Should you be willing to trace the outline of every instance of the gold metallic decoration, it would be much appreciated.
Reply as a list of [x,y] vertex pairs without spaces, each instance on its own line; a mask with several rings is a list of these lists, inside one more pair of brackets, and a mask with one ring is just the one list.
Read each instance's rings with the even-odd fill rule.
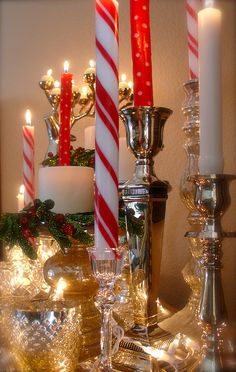
[[24,372],[61,371],[74,372],[76,367],[80,351],[79,337],[81,316],[79,312],[79,308],[69,307],[62,303],[50,303],[50,301],[44,302],[40,300],[25,304],[22,300],[22,306],[18,308],[6,310],[3,316],[8,325],[7,333],[10,340],[11,349]]
[[[83,79],[84,84],[81,89],[72,84],[72,103],[71,124],[71,128],[80,120],[86,117],[95,117],[95,91],[96,73],[95,66],[90,62],[90,67],[84,72]],[[58,109],[60,101],[60,89],[59,87],[60,83],[56,81],[50,76],[48,76],[48,80],[40,80],[39,83],[40,88],[44,91],[47,98],[52,108],[52,113],[46,114],[44,117],[49,139],[49,145],[45,156],[50,152],[54,155],[57,151],[59,135],[60,122]],[[131,83],[127,83],[127,89],[119,89],[119,108],[121,109],[132,104],[133,100],[133,89]],[[76,137],[71,133],[71,141],[75,141]]]
[[[203,343],[201,353],[201,359],[199,365],[198,370],[204,372],[228,371],[232,370],[232,360],[235,359],[235,344],[231,352],[226,354],[224,347],[225,340],[223,335],[228,325],[227,315],[221,277],[222,261],[222,242],[223,238],[229,236],[228,234],[223,232],[221,225],[221,218],[223,214],[230,205],[229,182],[236,177],[229,175],[197,175],[191,178],[196,186],[195,205],[203,219],[203,224],[200,232],[191,232],[187,233],[187,237],[197,237],[202,240],[203,252],[203,268],[204,278],[201,295],[199,315],[199,319],[202,331],[202,339]],[[236,236],[233,232],[230,236]]]
[[44,266],[44,274],[46,282],[53,288],[52,297],[58,286],[58,281],[63,280],[66,284],[63,295],[65,302],[73,300],[74,305],[79,308],[79,313],[81,318],[80,323],[80,334],[77,335],[80,339],[80,355],[79,360],[80,362],[98,355],[100,351],[100,316],[98,311],[95,306],[93,297],[94,297],[98,288],[98,285],[93,276],[91,270],[88,254],[85,246],[72,239],[72,247],[67,250],[66,254],[64,254],[60,251],[46,262]]
[[[11,358],[14,353],[24,371],[65,371],[75,371],[74,354],[76,358],[76,364],[98,355],[100,351],[100,315],[94,304],[94,298],[98,285],[92,275],[86,247],[73,240],[71,248],[64,254],[58,248],[58,244],[43,230],[37,244],[38,259],[34,261],[24,256],[20,247],[15,247],[7,252],[8,262],[1,263],[2,268],[1,275],[2,282],[0,287],[1,293],[1,315],[4,320],[0,323],[1,331],[5,347]],[[30,349],[30,343],[35,333],[35,343]],[[67,348],[59,353],[58,348]],[[78,349],[73,349],[74,345],[78,345]]]

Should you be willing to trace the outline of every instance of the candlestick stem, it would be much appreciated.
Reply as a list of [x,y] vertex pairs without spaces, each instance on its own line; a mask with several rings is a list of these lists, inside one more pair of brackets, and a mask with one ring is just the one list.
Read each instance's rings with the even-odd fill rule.
[[212,372],[229,370],[226,364],[227,360],[224,355],[223,338],[222,333],[227,324],[227,315],[221,277],[222,262],[221,264],[222,254],[222,242],[224,234],[221,225],[221,217],[230,204],[229,187],[229,182],[235,178],[234,176],[224,175],[198,175],[191,178],[196,186],[195,205],[203,219],[202,231],[198,232],[189,232],[186,236],[194,236],[201,239],[203,248],[203,267],[204,277],[201,296],[199,315],[199,319],[202,331],[202,339],[203,343],[201,353],[202,357],[199,366],[199,370]]

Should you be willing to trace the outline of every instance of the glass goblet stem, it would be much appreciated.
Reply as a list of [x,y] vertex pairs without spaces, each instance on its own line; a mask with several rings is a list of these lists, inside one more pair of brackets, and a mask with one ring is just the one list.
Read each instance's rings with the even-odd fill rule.
[[101,316],[102,320],[101,329],[101,363],[104,368],[104,370],[108,371],[112,371],[112,318],[112,305],[108,306],[106,305],[102,305],[101,308]]

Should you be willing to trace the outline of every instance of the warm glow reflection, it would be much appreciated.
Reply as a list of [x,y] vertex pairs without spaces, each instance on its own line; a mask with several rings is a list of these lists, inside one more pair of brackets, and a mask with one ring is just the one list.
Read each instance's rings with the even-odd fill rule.
[[85,94],[83,95],[87,94],[88,90],[87,86],[83,86],[81,90],[82,90],[82,94]]
[[121,81],[124,82],[126,81],[126,74],[122,74],[121,77]]
[[61,87],[60,86],[60,83],[57,79],[54,83],[54,87],[57,88]]
[[128,82],[128,87],[131,89],[133,89],[133,82],[131,81]]
[[48,69],[47,74],[49,76],[53,75],[52,74],[52,69]]
[[64,63],[64,71],[66,74],[69,70],[69,62],[66,60]]
[[90,60],[89,62],[89,66],[92,68],[96,67],[95,66],[95,61],[94,60]]
[[31,113],[29,109],[27,109],[25,115],[26,123],[29,125],[31,125]]
[[54,300],[61,300],[63,299],[64,291],[67,286],[66,281],[61,277],[58,282],[55,293],[54,298]]

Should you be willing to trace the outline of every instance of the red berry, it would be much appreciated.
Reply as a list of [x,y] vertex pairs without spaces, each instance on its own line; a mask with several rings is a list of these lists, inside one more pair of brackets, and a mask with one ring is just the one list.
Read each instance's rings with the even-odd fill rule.
[[55,215],[55,219],[56,223],[60,224],[64,223],[65,219],[64,215],[59,213]]
[[27,212],[30,216],[34,218],[35,216],[36,218],[36,208],[33,206],[29,208]]
[[70,149],[71,150],[73,150],[73,146],[71,144]]
[[53,153],[52,152],[48,152],[48,157],[51,158],[53,157]]
[[19,221],[21,225],[27,225],[28,223],[28,218],[26,216],[22,216]]
[[89,159],[88,164],[90,167],[94,167],[95,163],[95,159],[94,158],[90,158],[92,159]]
[[22,231],[22,236],[23,234],[24,238],[29,239],[27,238],[32,238],[33,236],[30,229],[26,228],[25,227]]
[[66,223],[63,227],[62,229],[63,233],[67,234],[65,235],[70,235],[70,236],[74,234],[75,230],[73,225],[69,223]]

